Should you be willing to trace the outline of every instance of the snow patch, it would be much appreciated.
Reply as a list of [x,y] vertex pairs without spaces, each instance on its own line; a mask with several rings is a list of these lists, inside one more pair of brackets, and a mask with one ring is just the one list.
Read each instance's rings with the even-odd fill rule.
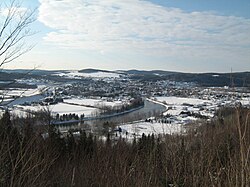
[[76,71],[72,71],[67,73],[63,73],[53,74],[55,75],[63,77],[66,77],[76,79],[80,79],[84,77],[99,78],[118,78],[122,75],[121,74],[109,72],[100,72],[102,71],[91,73],[83,73]]

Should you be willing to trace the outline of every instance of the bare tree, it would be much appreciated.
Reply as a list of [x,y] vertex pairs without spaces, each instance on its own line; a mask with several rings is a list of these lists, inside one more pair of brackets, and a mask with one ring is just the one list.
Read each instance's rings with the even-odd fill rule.
[[[32,49],[34,45],[28,45],[27,39],[35,33],[30,29],[31,24],[35,21],[35,9],[33,10],[22,7],[22,5],[19,0],[9,0],[4,2],[0,2],[0,68],[3,68],[4,65],[13,61]],[[5,95],[0,93],[0,105],[4,99]],[[15,83],[15,80],[14,80],[3,86],[3,88]]]
[[7,3],[0,4],[0,67],[4,66],[3,65],[13,61],[32,49],[33,45],[27,45],[26,39],[35,33],[31,31],[30,26],[35,20],[35,10],[27,9],[22,7],[21,3],[17,0],[11,0]]

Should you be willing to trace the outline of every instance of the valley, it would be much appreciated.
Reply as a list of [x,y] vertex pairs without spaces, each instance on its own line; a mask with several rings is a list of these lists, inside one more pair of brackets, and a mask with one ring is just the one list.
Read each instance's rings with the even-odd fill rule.
[[[62,133],[67,133],[69,129],[72,131],[85,130],[96,133],[101,132],[105,129],[109,132],[117,135],[117,128],[121,137],[131,139],[135,137],[139,137],[143,134],[162,134],[185,133],[187,125],[195,123],[198,124],[206,121],[210,121],[215,117],[218,110],[223,107],[233,107],[239,105],[250,108],[250,102],[249,73],[223,74],[203,74],[195,75],[172,72],[156,71],[141,71],[137,70],[123,71],[112,71],[89,69],[77,71],[53,71],[35,70],[31,71],[25,70],[5,70],[0,72],[1,82],[1,112],[7,109],[16,116],[36,115],[42,112],[49,112],[52,118],[50,123],[55,125]],[[242,74],[247,75],[244,81],[245,86],[240,86],[236,80],[240,80]],[[205,86],[207,81],[207,76],[214,81],[212,86]],[[186,77],[194,77],[191,79],[187,78],[187,81],[183,81]],[[199,81],[195,81],[195,77],[200,77]],[[224,80],[228,80],[225,84],[221,85]],[[108,124],[108,129],[103,124]],[[6,79],[10,77],[13,79]]]

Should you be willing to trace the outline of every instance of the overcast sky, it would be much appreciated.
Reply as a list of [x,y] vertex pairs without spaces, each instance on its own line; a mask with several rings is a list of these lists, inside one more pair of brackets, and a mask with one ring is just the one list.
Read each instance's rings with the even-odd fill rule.
[[229,72],[231,68],[235,71],[250,71],[250,0],[150,0],[146,1],[140,0],[29,0],[24,0],[23,6],[27,8],[37,7],[37,20],[34,24],[32,29],[39,32],[29,40],[37,44],[34,49],[4,68],[26,68],[53,69],[72,69],[95,68],[111,70],[120,69],[156,69],[173,71],[196,72]]

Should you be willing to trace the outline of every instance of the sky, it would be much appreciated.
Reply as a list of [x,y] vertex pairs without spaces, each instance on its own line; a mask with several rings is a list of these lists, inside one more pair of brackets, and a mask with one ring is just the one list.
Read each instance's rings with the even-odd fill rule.
[[93,68],[110,70],[133,69],[178,71],[185,72],[218,72],[243,71],[250,71],[250,0],[128,0],[23,0],[23,7],[29,9],[37,8],[36,20],[30,28],[37,33],[25,42],[35,44],[32,50],[4,67],[14,69],[18,68],[56,69],[63,69],[78,70],[86,68]]

